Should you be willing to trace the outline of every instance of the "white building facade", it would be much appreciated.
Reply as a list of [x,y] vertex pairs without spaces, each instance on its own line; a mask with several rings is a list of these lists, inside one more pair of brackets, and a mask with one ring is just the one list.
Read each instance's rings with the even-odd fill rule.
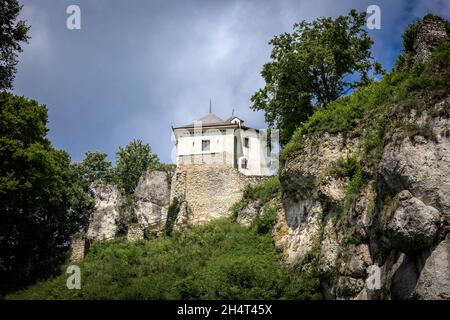
[[255,175],[260,176],[271,175],[270,164],[270,151],[267,144],[266,132],[246,127],[243,120],[234,116],[224,120],[213,114],[210,113],[191,124],[179,127],[172,128],[176,142],[176,162],[177,166],[185,164],[225,164],[233,167],[246,175]]

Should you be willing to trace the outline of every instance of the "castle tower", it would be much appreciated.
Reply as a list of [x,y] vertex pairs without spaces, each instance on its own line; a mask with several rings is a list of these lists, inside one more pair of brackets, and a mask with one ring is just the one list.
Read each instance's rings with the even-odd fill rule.
[[419,23],[417,27],[417,33],[416,38],[414,43],[414,47],[415,63],[423,63],[430,59],[432,51],[441,43],[448,39],[446,27],[444,21],[439,17],[431,14],[427,14]]

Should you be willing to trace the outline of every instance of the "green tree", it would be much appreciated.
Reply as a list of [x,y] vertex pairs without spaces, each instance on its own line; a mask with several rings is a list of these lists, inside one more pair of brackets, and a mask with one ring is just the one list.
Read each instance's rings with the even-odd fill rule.
[[140,140],[133,140],[126,146],[124,148],[120,147],[116,154],[116,171],[120,187],[121,187],[126,194],[132,194],[142,174],[150,167],[160,167],[160,162],[158,156],[151,151],[151,147]]
[[69,155],[63,151],[54,149],[46,136],[47,108],[34,101],[5,92],[0,92],[0,262],[0,292],[8,287],[18,287],[54,271],[64,256],[64,252],[67,248],[69,236],[79,228],[79,215],[70,209],[76,195],[73,184],[76,177],[72,169]]
[[280,128],[280,141],[283,146],[288,141],[295,129],[313,113],[315,107],[321,107],[327,104],[353,89],[366,85],[371,81],[370,74],[373,69],[377,73],[381,72],[381,66],[373,60],[370,49],[373,43],[364,28],[366,14],[353,10],[346,16],[340,16],[335,19],[329,18],[320,18],[311,22],[303,21],[294,25],[293,33],[285,33],[275,37],[269,42],[273,47],[271,55],[271,61],[265,64],[261,73],[266,83],[265,87],[257,91],[251,98],[253,110],[264,110],[265,118],[270,126]]
[[133,194],[140,178],[145,172],[149,168],[161,167],[161,164],[156,154],[152,153],[151,147],[140,140],[133,140],[126,146],[124,148],[120,147],[116,154],[116,174],[119,187],[124,196],[119,209],[118,230],[118,234],[125,234],[129,225],[138,221],[134,211],[133,200]]
[[114,172],[111,162],[107,160],[107,154],[100,152],[86,152],[83,161],[75,165],[79,175],[79,179],[83,181],[89,185],[95,181],[100,180],[105,182],[112,183],[116,182],[116,178]]
[[72,164],[71,168],[74,176],[73,181],[71,208],[74,215],[78,217],[78,223],[80,231],[84,231],[87,227],[90,214],[91,214],[95,204],[90,189],[91,184],[95,181],[101,180],[107,183],[117,183],[117,181],[114,170],[110,161],[107,160],[107,154],[99,152],[86,152],[84,160],[78,163]]
[[18,53],[22,51],[21,42],[28,42],[29,38],[27,34],[30,27],[26,25],[25,21],[22,20],[16,21],[22,7],[18,4],[17,0],[2,0],[0,3],[0,89],[12,89],[12,85],[16,69]]

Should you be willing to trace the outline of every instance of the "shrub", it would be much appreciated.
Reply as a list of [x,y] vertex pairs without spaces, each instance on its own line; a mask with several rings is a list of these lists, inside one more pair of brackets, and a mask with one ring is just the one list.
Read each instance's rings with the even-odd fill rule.
[[172,234],[174,225],[179,213],[181,204],[178,199],[179,198],[175,197],[169,207],[168,210],[167,218],[165,226],[165,233],[170,236]]
[[358,170],[360,170],[359,160],[353,154],[352,156],[348,155],[347,156],[346,158],[340,158],[330,166],[330,174],[340,178],[344,178],[347,177],[351,180],[355,174],[356,174]]
[[155,239],[133,242],[120,239],[107,242],[98,242],[93,245],[81,265],[82,277],[81,290],[68,290],[65,285],[67,276],[63,269],[61,276],[35,285],[8,297],[8,299],[285,299],[299,299],[318,298],[318,292],[312,290],[311,283],[299,283],[293,270],[281,265],[270,235],[259,233],[233,222],[229,219],[220,219],[187,231],[173,233],[171,237],[165,236]]
[[260,234],[269,234],[272,230],[276,222],[276,209],[271,207],[267,208],[257,215],[252,222],[252,226],[257,233]]
[[247,185],[243,192],[243,198],[247,200],[259,200],[261,204],[268,201],[274,197],[281,192],[281,185],[278,176],[274,176],[254,186]]

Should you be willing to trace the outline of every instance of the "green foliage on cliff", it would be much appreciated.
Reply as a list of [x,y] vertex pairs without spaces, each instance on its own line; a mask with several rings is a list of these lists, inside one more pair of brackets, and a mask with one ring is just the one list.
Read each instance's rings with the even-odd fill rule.
[[10,299],[284,299],[297,299],[320,298],[316,295],[311,295],[310,283],[300,283],[293,271],[281,265],[278,255],[275,251],[270,234],[261,234],[241,226],[227,219],[221,219],[185,232],[174,232],[171,237],[165,237],[137,242],[118,240],[110,242],[97,242],[91,249],[81,266],[81,290],[67,290],[66,285],[66,275],[64,269],[61,276],[38,284],[8,297]]
[[177,197],[174,197],[174,198],[168,209],[167,219],[166,222],[165,227],[165,231],[166,235],[170,236],[172,234],[175,222],[178,216],[180,209],[181,204]]
[[[415,109],[419,112],[432,105],[444,97],[449,93],[450,73],[450,44],[448,41],[439,46],[433,54],[431,61],[425,65],[420,64],[405,70],[395,70],[385,75],[381,81],[373,83],[352,93],[352,95],[340,98],[329,104],[325,108],[319,109],[302,125],[297,129],[289,142],[280,154],[281,161],[285,161],[291,155],[303,148],[304,135],[317,134],[318,139],[324,133],[349,135],[354,136],[365,134],[364,138],[368,151],[372,150],[376,151],[383,139],[379,138],[390,128],[396,128],[404,125],[404,117],[411,109]],[[411,135],[417,134],[423,130],[415,130]]]
[[275,196],[281,192],[281,187],[280,182],[278,176],[274,176],[266,180],[261,183],[254,186],[248,186],[244,189],[243,194],[243,198],[247,200],[258,200],[264,203],[275,197]]
[[251,227],[259,234],[269,234],[271,233],[273,228],[276,223],[276,209],[272,207],[271,207],[263,209],[253,220],[251,224]]
[[[236,219],[240,211],[252,201],[256,202],[256,206],[260,208],[265,204],[271,200],[277,197],[281,196],[281,185],[278,176],[274,176],[254,186],[248,185],[243,189],[243,196],[241,200],[233,204],[230,211],[231,211],[233,217]],[[265,217],[262,219],[270,219],[269,217]]]

